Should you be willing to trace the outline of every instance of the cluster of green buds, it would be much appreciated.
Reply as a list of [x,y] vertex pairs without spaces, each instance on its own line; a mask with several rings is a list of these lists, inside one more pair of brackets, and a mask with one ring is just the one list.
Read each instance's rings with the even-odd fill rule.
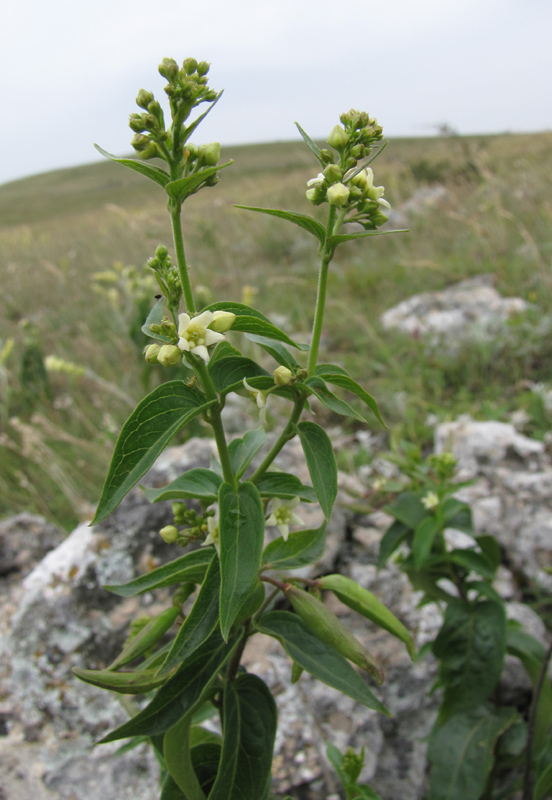
[[342,125],[335,125],[328,138],[328,143],[332,149],[323,149],[319,151],[323,170],[314,178],[308,181],[306,196],[315,206],[325,202],[343,210],[343,215],[348,214],[346,222],[359,222],[366,230],[373,230],[387,222],[388,218],[382,210],[390,207],[388,202],[383,198],[384,190],[383,186],[375,186],[372,169],[366,166],[358,166],[359,161],[369,156],[373,146],[382,139],[382,127],[365,112],[352,110],[340,116]]
[[[160,530],[160,535],[167,544],[172,544],[177,543],[185,548],[191,541],[200,540],[204,540],[209,534],[214,515],[214,510],[207,511],[203,514],[199,514],[192,508],[188,508],[185,503],[176,502],[172,504],[173,519],[174,524],[166,526]],[[178,529],[183,527],[183,531]]]
[[187,138],[195,127],[194,123],[187,132],[183,125],[193,109],[204,102],[215,102],[219,96],[217,92],[209,88],[207,74],[211,65],[205,61],[199,62],[192,58],[186,59],[180,68],[175,60],[167,57],[159,66],[159,73],[168,80],[165,91],[169,98],[172,118],[172,123],[167,130],[162,107],[151,92],[141,88],[135,101],[142,111],[130,115],[129,126],[135,134],[131,144],[142,159],[160,158],[170,162],[176,159],[181,161],[185,158],[193,160],[198,159],[199,166],[215,166],[220,156],[220,145],[213,143],[199,148],[189,145],[184,154],[184,146]]
[[429,458],[429,465],[435,472],[439,480],[443,482],[448,481],[453,477],[457,466],[457,460],[451,452],[443,452],[443,453],[431,455]]
[[182,289],[180,277],[177,267],[173,265],[166,246],[160,245],[156,249],[155,256],[149,259],[147,263],[154,274],[160,289],[167,301],[169,309],[178,309],[179,304],[182,293]]

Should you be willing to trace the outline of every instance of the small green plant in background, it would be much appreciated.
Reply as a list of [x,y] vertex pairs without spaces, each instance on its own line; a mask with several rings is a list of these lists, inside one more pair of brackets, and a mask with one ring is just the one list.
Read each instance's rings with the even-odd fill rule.
[[[423,592],[421,604],[436,602],[444,611],[443,624],[435,640],[423,648],[433,653],[439,663],[437,685],[442,691],[442,703],[428,745],[430,787],[424,800],[451,800],[508,798],[523,790],[523,800],[540,800],[548,795],[552,786],[552,749],[549,733],[552,720],[552,687],[546,674],[552,650],[523,630],[519,623],[507,619],[504,601],[492,586],[496,571],[501,562],[500,546],[493,536],[474,534],[470,506],[454,496],[466,484],[455,481],[456,462],[453,456],[445,452],[423,460],[418,447],[403,442],[402,451],[392,458],[409,482],[385,509],[395,518],[380,543],[378,567],[382,568],[393,555],[415,589]],[[532,704],[527,720],[515,707],[501,705],[498,687],[507,653],[519,659],[534,686]],[[462,541],[454,542],[457,531],[465,535]]]
[[[277,723],[276,705],[267,686],[258,676],[246,672],[241,663],[247,641],[260,633],[278,641],[290,658],[290,681],[298,681],[303,670],[371,709],[390,714],[352,665],[380,684],[384,677],[376,660],[320,599],[321,590],[332,591],[340,601],[402,641],[413,656],[413,641],[401,622],[373,595],[342,575],[327,575],[318,580],[295,577],[293,571],[318,561],[324,550],[326,525],[337,496],[337,468],[331,440],[319,424],[303,417],[312,397],[336,414],[364,423],[367,412],[382,421],[375,400],[341,366],[319,362],[330,263],[342,243],[379,235],[389,206],[368,165],[381,150],[382,128],[366,113],[353,110],[343,114],[329,136],[327,148],[321,150],[299,126],[299,131],[318,164],[319,173],[307,183],[306,196],[313,205],[325,207],[325,223],[303,213],[248,206],[242,208],[292,223],[313,236],[318,247],[319,278],[310,345],[299,343],[251,305],[226,299],[204,304],[205,287],[196,292],[185,252],[181,218],[182,206],[189,197],[218,183],[220,171],[231,163],[220,163],[220,144],[193,145],[190,138],[221,97],[208,84],[209,64],[186,58],[181,68],[173,59],[164,59],[158,70],[165,79],[171,120],[167,126],[161,106],[151,93],[141,89],[136,100],[141,112],[131,115],[132,143],[141,161],[104,155],[152,180],[167,194],[175,258],[160,244],[148,262],[161,294],[141,328],[153,342],[145,348],[145,361],[172,371],[186,369],[186,378],[164,382],[138,404],[120,433],[94,520],[97,524],[109,516],[155,461],[177,432],[198,417],[211,429],[219,455],[210,469],[190,469],[164,488],[144,490],[151,502],[172,501],[173,521],[159,532],[164,541],[184,547],[184,555],[124,585],[105,587],[124,598],[165,586],[175,587],[169,607],[155,618],[135,625],[122,653],[105,670],[74,670],[81,680],[124,694],[149,695],[145,708],[133,708],[133,718],[103,738],[103,743],[126,738],[136,743],[149,739],[162,767],[161,800],[174,800],[267,800],[270,792],[272,756]],[[229,394],[246,395],[259,415],[260,426],[228,441],[221,413]],[[276,457],[295,436],[301,441],[312,484],[303,484],[296,475],[273,468]],[[278,401],[290,409],[286,420],[269,440],[265,430],[267,405]],[[299,504],[318,502],[325,520],[317,529],[291,530],[302,525]],[[250,357],[252,343],[273,359],[272,372]],[[214,714],[219,716],[221,735],[206,730],[200,722]],[[362,404],[362,413],[333,391],[354,395]],[[205,102],[208,108],[190,123],[191,112]],[[281,535],[265,542],[266,532],[276,529]],[[182,604],[193,596],[193,605],[185,616]],[[282,599],[290,610],[275,610],[275,604]],[[149,163],[154,157],[166,163],[164,167]],[[170,630],[172,642],[160,644]]]

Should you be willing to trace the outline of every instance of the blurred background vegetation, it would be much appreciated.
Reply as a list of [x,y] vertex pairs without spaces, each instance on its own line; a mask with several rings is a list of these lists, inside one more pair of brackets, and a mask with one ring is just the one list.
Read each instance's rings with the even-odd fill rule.
[[[543,439],[552,420],[542,394],[531,390],[532,384],[552,384],[552,200],[552,133],[393,140],[373,166],[377,184],[383,184],[396,215],[394,227],[408,227],[410,232],[341,246],[331,269],[328,306],[321,358],[342,364],[377,399],[390,432],[429,448],[434,422],[468,412],[476,418],[508,420],[515,410],[526,411],[526,433]],[[117,433],[136,402],[160,381],[178,377],[176,372],[146,365],[141,355],[145,341],[139,329],[157,291],[145,263],[160,243],[172,246],[164,193],[143,177],[109,162],[54,172],[0,186],[0,517],[23,510],[37,511],[69,529],[81,519],[86,518],[101,489]],[[234,203],[313,212],[305,198],[306,181],[318,172],[311,154],[302,143],[286,143],[223,148],[222,160],[235,159],[217,187],[191,198],[184,207],[184,228],[194,283],[204,285],[204,301],[226,299],[249,301],[302,342],[309,334],[316,290],[317,264],[315,240],[296,226],[233,208]],[[417,338],[383,330],[379,320],[385,310],[415,293],[442,289],[460,280],[483,273],[494,273],[500,294],[521,297],[531,302],[531,311],[511,320],[505,334],[495,341],[460,346],[454,358]],[[327,418],[327,425],[343,424],[343,418]],[[204,433],[199,422],[186,435]],[[374,418],[373,432],[382,430]]]

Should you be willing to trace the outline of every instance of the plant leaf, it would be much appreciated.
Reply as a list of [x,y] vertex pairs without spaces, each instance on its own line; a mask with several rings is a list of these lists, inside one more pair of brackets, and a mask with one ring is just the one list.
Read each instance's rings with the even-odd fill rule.
[[441,662],[439,668],[439,677],[444,689],[441,716],[476,707],[487,700],[494,689],[501,675],[506,646],[506,619],[503,605],[489,600],[482,601],[471,607],[459,600],[453,600],[448,605],[442,627],[433,644],[433,653]]
[[283,345],[276,341],[263,336],[252,334],[245,334],[247,338],[260,346],[267,352],[280,364],[293,371],[300,366],[293,356]]
[[329,369],[334,365],[319,365],[316,370],[316,374],[328,382],[349,391],[361,399],[370,409],[374,414],[380,423],[385,427],[383,420],[376,402],[369,394],[342,369],[335,367],[335,371]]
[[219,492],[219,506],[220,510],[219,523],[221,574],[220,620],[223,637],[227,640],[230,630],[241,607],[255,586],[261,560],[264,532],[264,514],[260,496],[256,486],[249,482],[240,484],[237,491],[228,483],[223,483]]
[[214,401],[206,403],[203,396],[189,388],[181,381],[172,381],[161,385],[140,402],[124,425],[118,439],[94,519],[91,524],[96,524],[112,513],[124,497],[153,464],[158,456],[177,432],[192,419],[210,406]]
[[243,437],[234,439],[230,443],[228,447],[231,465],[236,478],[240,478],[246,470],[254,456],[266,441],[266,434],[263,428],[259,428],[247,432]]
[[339,398],[328,389],[323,379],[318,376],[314,376],[308,379],[303,383],[295,383],[296,388],[301,389],[305,389],[316,396],[324,405],[336,413],[341,415],[351,417],[366,423],[365,418],[356,411],[347,403]]
[[386,235],[396,233],[404,233],[409,232],[408,229],[398,229],[396,230],[377,230],[354,233],[342,234],[335,234],[328,238],[328,246],[332,251],[336,249],[336,247],[343,243],[356,239],[364,239],[373,236]]
[[207,569],[213,558],[213,553],[208,549],[197,549],[132,580],[124,584],[116,585],[107,585],[102,587],[118,596],[131,597],[154,589],[186,582],[201,583],[205,576]]
[[172,727],[190,711],[194,711],[206,696],[211,685],[236,648],[240,637],[236,637],[225,643],[218,630],[200,647],[192,655],[181,667],[176,674],[161,687],[149,704],[135,716],[103,738],[99,743],[103,743],[138,735],[152,736],[164,733]]
[[[519,659],[528,675],[534,690],[536,690],[539,680],[543,662],[546,656],[546,649],[543,643],[523,630],[517,629],[509,626],[507,632],[507,652]],[[552,720],[552,683],[547,679],[542,684],[538,703],[533,737],[534,751],[538,752],[549,738],[550,721]]]
[[125,158],[121,158],[109,153],[98,145],[94,143],[94,146],[99,153],[108,159],[127,167],[149,178],[164,188],[170,181],[170,176],[165,170],[159,167],[137,160]]
[[438,519],[434,516],[428,516],[421,520],[416,527],[413,538],[411,550],[416,568],[420,568],[425,562],[431,551],[435,537],[440,527]]
[[301,667],[315,678],[345,694],[365,706],[390,716],[390,712],[381,704],[349,662],[332,648],[320,640],[297,615],[284,611],[271,611],[259,619],[258,628],[260,632],[278,639],[290,657]]
[[267,377],[271,378],[273,383],[272,375],[254,361],[241,355],[240,357],[230,357],[217,360],[214,364],[209,366],[209,371],[214,385],[217,392],[225,394],[238,388],[243,388],[243,378],[248,379],[254,377]]
[[405,644],[409,654],[413,660],[415,653],[415,647],[412,637],[406,628],[390,610],[373,594],[346,576],[336,574],[324,576],[319,580],[322,587],[333,591],[340,601],[380,627],[386,630]]
[[463,502],[459,501],[453,497],[447,497],[442,504],[442,509],[443,517],[446,523],[446,527],[453,528],[464,532],[469,535],[473,535],[472,515],[470,506]]
[[407,491],[400,494],[392,503],[385,507],[385,511],[408,527],[414,530],[423,518],[430,515],[423,505],[417,493],[413,491]]
[[315,156],[322,166],[325,166],[324,160],[322,157],[320,149],[318,147],[310,137],[303,129],[298,122],[294,122],[300,134],[307,145],[311,151]]
[[250,674],[241,675],[234,681],[227,681],[224,696],[224,721],[222,753],[217,777],[209,796],[209,800],[244,800],[244,798],[263,798],[267,784],[270,779],[274,744],[277,725],[277,712],[274,700],[268,688],[259,677]]
[[427,756],[431,764],[430,785],[426,800],[464,800],[481,797],[485,788],[487,777],[493,765],[493,752],[498,737],[513,723],[517,716],[516,708],[504,707],[494,709],[489,705],[480,705],[470,710],[462,711],[449,717],[443,725],[435,726],[429,739]]
[[439,563],[439,561],[453,563],[466,569],[477,573],[490,580],[494,578],[496,570],[492,566],[488,558],[483,554],[477,553],[476,551],[465,548],[460,548],[449,551],[443,558],[435,557],[435,563]]
[[165,190],[170,197],[178,203],[182,203],[187,197],[195,193],[208,178],[214,175],[220,170],[231,165],[234,161],[230,161],[223,164],[205,168],[197,172],[182,178],[166,183]]
[[329,520],[337,494],[337,468],[332,443],[323,429],[314,422],[302,422],[296,427],[305,456],[313,486],[326,520]]
[[277,472],[265,472],[257,482],[256,485],[262,497],[278,497],[284,499],[292,499],[297,496],[302,500],[308,502],[317,502],[317,496],[313,488],[303,484],[296,476],[289,473]]
[[183,141],[187,142],[189,138],[198,126],[212,110],[219,100],[223,94],[223,90],[217,94],[216,98],[208,107],[205,111],[201,114],[188,126],[187,126],[183,132]]
[[295,532],[289,534],[287,541],[280,537],[268,544],[263,553],[263,566],[268,569],[296,569],[315,562],[323,555],[325,544],[325,523],[320,528]]
[[205,468],[195,468],[188,471],[174,480],[166,486],[158,489],[146,487],[140,487],[148,500],[152,503],[170,500],[190,499],[191,498],[198,499],[205,503],[212,503],[216,501],[222,480],[218,474]]
[[262,213],[289,221],[299,226],[313,235],[317,238],[320,244],[324,244],[326,233],[324,226],[314,218],[300,213],[289,211],[269,208],[253,207],[241,205],[235,205],[236,208]]
[[269,321],[265,321],[257,316],[249,315],[251,316],[239,315],[233,323],[231,330],[261,336],[265,338],[280,341],[302,351],[309,350],[309,345],[298,343],[293,340],[284,332],[278,328]]
[[532,800],[542,800],[552,792],[552,764],[548,764],[542,773],[537,777]]
[[377,570],[382,569],[390,556],[400,545],[405,538],[411,533],[411,529],[399,520],[395,520],[389,527],[385,533],[380,543],[378,555]]
[[149,337],[165,343],[171,343],[172,339],[159,333],[155,333],[150,330],[150,326],[153,324],[158,324],[162,322],[164,315],[164,299],[162,296],[152,308],[147,317],[141,329],[144,334]]
[[219,613],[220,577],[219,559],[215,556],[212,560],[193,606],[180,628],[166,659],[157,673],[158,677],[166,676],[176,667],[185,661],[210,637],[218,623]]

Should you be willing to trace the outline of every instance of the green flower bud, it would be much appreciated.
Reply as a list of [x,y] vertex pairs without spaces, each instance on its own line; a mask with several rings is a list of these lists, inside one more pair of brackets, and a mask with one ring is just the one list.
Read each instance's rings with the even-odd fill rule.
[[176,542],[178,538],[178,529],[173,525],[167,525],[160,530],[160,535],[164,541],[168,544],[172,544]]
[[176,345],[162,345],[158,354],[158,362],[166,367],[174,366],[182,362],[182,353]]
[[197,67],[197,61],[193,58],[186,58],[183,63],[183,69],[187,75],[192,75],[196,71]]
[[200,161],[207,166],[215,166],[218,162],[220,158],[221,148],[220,143],[214,141],[213,143],[202,145],[198,148],[198,156]]
[[324,169],[323,173],[328,182],[332,184],[341,181],[343,177],[343,170],[337,165],[331,164]]
[[342,207],[346,205],[349,198],[350,191],[343,183],[337,183],[327,189],[327,199],[330,204],[338,207]]
[[150,669],[141,671],[119,672],[108,670],[87,670],[74,667],[72,672],[81,680],[90,684],[122,694],[142,694],[151,691],[166,682],[167,676],[156,677],[157,669]]
[[138,94],[136,100],[137,105],[142,108],[147,109],[149,104],[154,100],[154,96],[152,92],[147,91],[143,89],[141,89]]
[[146,129],[144,121],[144,115],[134,113],[129,116],[129,128],[136,133],[142,133]]
[[146,160],[158,157],[160,153],[158,148],[155,142],[150,141],[149,145],[144,150],[140,151],[140,158]]
[[186,150],[188,153],[187,159],[189,162],[193,161],[197,158],[198,152],[198,147],[192,143],[187,143],[186,146]]
[[110,670],[118,669],[134,660],[136,657],[144,653],[159,641],[162,637],[171,627],[179,614],[177,608],[170,608],[165,610],[149,621],[139,633],[132,637],[121,653],[109,667]]
[[320,152],[321,157],[324,163],[327,164],[334,163],[334,154],[329,150],[325,149],[321,149]]
[[163,261],[167,258],[168,254],[168,248],[162,245],[158,245],[155,252],[156,257]]
[[217,98],[217,92],[213,90],[211,90],[205,93],[205,100],[209,102],[214,102]]
[[349,141],[349,136],[344,129],[340,126],[336,125],[332,130],[328,138],[328,144],[332,147],[339,151],[345,148]]
[[328,607],[311,594],[297,587],[289,586],[285,591],[286,596],[290,601],[295,611],[319,639],[327,644],[346,658],[359,666],[375,678],[379,683],[383,683],[383,673],[371,655]]
[[236,316],[233,312],[219,311],[213,312],[212,320],[209,326],[210,329],[219,333],[224,333],[230,329],[235,321]]
[[376,201],[383,195],[384,191],[384,186],[375,186],[371,185],[366,193],[368,197],[372,200]]
[[283,386],[288,385],[292,382],[294,376],[292,372],[285,366],[281,365],[278,368],[274,370],[273,375],[275,383],[279,386]]
[[144,151],[150,146],[151,142],[149,136],[140,133],[136,133],[131,142],[134,149],[139,153]]
[[366,147],[362,144],[357,144],[352,148],[350,152],[351,156],[357,159],[362,159],[366,154]]
[[158,356],[161,346],[157,344],[150,344],[145,348],[144,353],[145,358],[146,362],[151,363],[158,363]]
[[144,127],[150,132],[155,130],[158,126],[158,121],[153,114],[147,113],[149,114],[144,115],[143,119]]
[[178,74],[178,66],[175,60],[171,58],[164,58],[161,64],[159,65],[158,70],[161,75],[171,82],[175,80]]
[[197,64],[197,71],[200,76],[204,76],[208,73],[210,68],[210,64],[206,61],[202,61]]

